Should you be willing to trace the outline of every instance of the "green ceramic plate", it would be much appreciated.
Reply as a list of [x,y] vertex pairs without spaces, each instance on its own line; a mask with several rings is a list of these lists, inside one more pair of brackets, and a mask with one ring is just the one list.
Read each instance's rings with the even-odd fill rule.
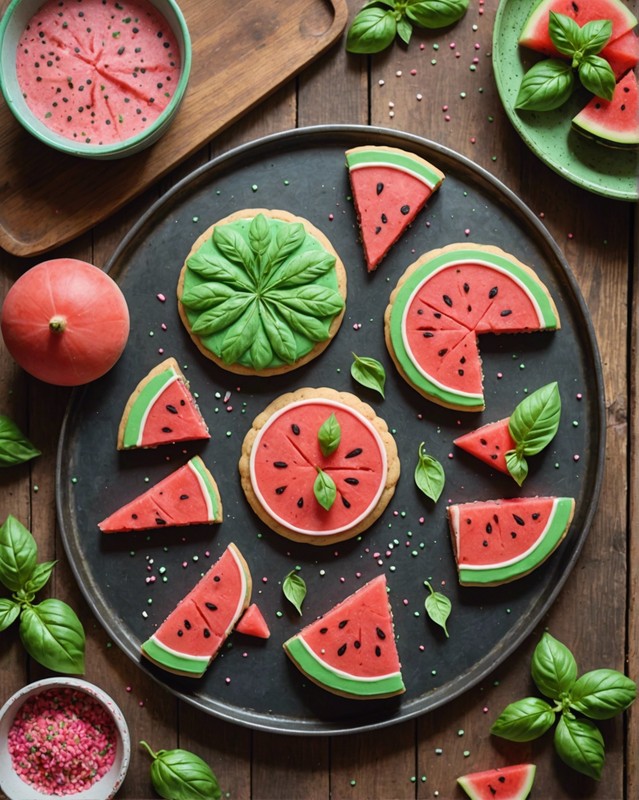
[[518,46],[518,38],[531,9],[531,0],[501,0],[496,17],[493,38],[493,65],[498,91],[505,109],[513,125],[529,148],[547,165],[568,180],[589,191],[611,198],[636,202],[639,198],[639,160],[637,151],[608,148],[584,137],[571,129],[571,120],[592,97],[584,90],[578,90],[562,108],[548,112],[517,111],[514,106],[521,80],[526,71],[540,59],[539,55]]

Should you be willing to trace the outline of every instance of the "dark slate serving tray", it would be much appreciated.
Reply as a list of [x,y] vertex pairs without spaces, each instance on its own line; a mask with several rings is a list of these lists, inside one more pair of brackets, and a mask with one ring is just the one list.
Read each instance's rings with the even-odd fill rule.
[[[273,135],[234,150],[200,168],[163,196],[134,226],[106,265],[126,296],[132,315],[131,337],[120,361],[104,378],[73,393],[59,445],[57,495],[59,520],[66,551],[83,593],[116,645],[172,692],[214,715],[258,729],[299,734],[345,733],[392,724],[438,707],[486,677],[530,633],[557,595],[577,559],[590,528],[602,479],[605,428],[601,367],[589,315],[567,263],[543,226],[510,190],[464,158],[439,145],[408,134],[356,125],[307,128]],[[289,374],[264,379],[232,375],[201,356],[178,319],[175,296],[178,273],[193,241],[213,222],[240,208],[282,208],[306,217],[329,236],[348,269],[348,298],[344,324],[327,350],[315,361]],[[395,434],[403,471],[389,508],[365,534],[352,541],[325,548],[293,543],[274,534],[255,517],[241,491],[237,465],[243,438],[254,417],[279,394],[305,386],[324,386],[353,392],[371,404]],[[396,372],[384,344],[382,315],[397,279],[420,253],[457,241],[498,245],[536,269],[558,305],[562,328],[556,333],[483,337],[480,341],[485,376],[486,410],[480,414],[438,408],[409,387]],[[287,659],[280,644],[293,633],[382,571],[387,575],[407,693],[382,701],[355,701],[333,696],[308,682]],[[445,516],[446,503],[521,495],[574,495],[577,509],[568,537],[541,568],[512,584],[493,588],[459,587]],[[192,680],[166,674],[140,658],[138,647],[232,540],[241,548],[253,572],[253,594],[272,630],[266,643],[235,633],[202,679]],[[443,186],[374,274],[366,274],[345,167],[344,149],[361,144],[385,144],[409,149],[429,159],[447,174]],[[168,354],[176,357],[185,370],[212,432],[211,441],[119,454],[115,447],[117,426],[126,400],[141,376]],[[219,482],[225,513],[223,524],[149,533],[100,535],[97,522],[198,452]],[[550,448],[530,460],[530,474],[521,491],[511,479],[453,448],[453,437],[487,422],[507,416],[526,393],[558,379],[564,408],[559,431]],[[437,505],[426,499],[415,486],[413,474],[421,441],[446,469],[446,487]],[[386,399],[356,384],[349,375],[353,352],[381,359],[387,372]],[[452,599],[449,640],[424,614],[425,579]],[[309,588],[301,619],[283,596],[281,581],[296,565]]]

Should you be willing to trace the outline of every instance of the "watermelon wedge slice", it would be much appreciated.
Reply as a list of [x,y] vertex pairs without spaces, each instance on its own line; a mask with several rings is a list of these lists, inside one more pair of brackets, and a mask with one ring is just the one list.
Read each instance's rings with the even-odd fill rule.
[[174,358],[168,358],[151,370],[139,383],[126,404],[118,431],[117,446],[119,450],[138,448],[151,448],[162,444],[210,438],[208,428],[189,389],[189,384]]
[[529,795],[535,779],[536,768],[535,764],[519,764],[472,773],[460,777],[456,780],[471,800],[525,800]]
[[195,524],[209,524],[222,522],[222,505],[217,485],[213,477],[198,455],[173,472],[146,491],[117,510],[97,525],[103,533],[156,529],[164,528],[168,526],[183,526]]
[[636,74],[630,70],[616,85],[612,100],[608,101],[595,97],[572,119],[572,127],[583,135],[592,138],[609,146],[623,148],[639,146],[639,95]]
[[483,377],[477,337],[486,333],[522,333],[559,329],[560,325],[557,309],[547,289],[532,269],[511,255],[495,247],[461,243],[452,245],[424,254],[406,270],[393,291],[385,315],[385,333],[387,346],[399,373],[422,395],[440,405],[461,410],[478,411],[484,408]]
[[332,693],[356,699],[375,699],[399,694],[405,691],[394,633],[391,608],[389,603],[385,576],[381,575],[366,584],[283,644],[288,656],[301,671],[316,684]]
[[500,472],[509,474],[505,454],[517,446],[509,431],[509,417],[495,422],[486,424],[475,430],[456,438],[454,444]]
[[608,61],[615,75],[617,81],[629,70],[634,68],[639,62],[639,38],[633,31],[629,31],[611,43],[610,41],[599,55]]
[[429,162],[415,154],[397,148],[381,146],[361,146],[346,151],[346,159],[368,272],[375,270],[386,254],[416,217],[431,196],[440,187],[445,175]]
[[612,22],[612,33],[608,44],[618,39],[636,26],[638,21],[636,17],[622,0],[541,0],[532,11],[519,37],[519,44],[552,57],[567,58],[556,50],[549,33],[549,24],[550,12],[560,13],[576,21],[581,28],[590,21],[606,19]]
[[457,564],[459,582],[463,585],[498,585],[515,580],[531,572],[550,556],[564,538],[572,520],[575,503],[573,498],[563,497],[531,497],[482,501],[452,505],[447,508],[448,518],[453,548]]
[[262,613],[257,605],[253,603],[245,611],[235,627],[236,631],[243,634],[259,638],[266,639],[270,638],[270,630],[266,622]]
[[237,621],[249,604],[252,590],[252,581],[249,567],[236,545],[231,542],[219,559],[167,617],[154,634],[141,645],[142,655],[163,669],[178,674],[193,677],[201,677],[233,629]]

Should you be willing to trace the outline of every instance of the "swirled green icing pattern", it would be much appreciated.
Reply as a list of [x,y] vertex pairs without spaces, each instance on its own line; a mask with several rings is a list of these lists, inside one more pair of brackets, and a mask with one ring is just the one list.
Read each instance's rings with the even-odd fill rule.
[[193,334],[198,336],[203,346],[227,365],[237,364],[257,370],[293,364],[312,350],[318,342],[328,340],[331,323],[344,307],[344,300],[339,291],[335,257],[299,223],[280,220],[259,214],[251,219],[241,219],[215,226],[213,233],[187,261],[180,299]]

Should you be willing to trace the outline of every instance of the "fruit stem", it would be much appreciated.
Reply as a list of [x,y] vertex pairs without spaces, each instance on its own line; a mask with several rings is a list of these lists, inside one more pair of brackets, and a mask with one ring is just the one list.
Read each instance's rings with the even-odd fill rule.
[[52,333],[59,334],[65,331],[67,325],[67,321],[65,317],[58,315],[51,317],[49,324],[49,329]]
[[151,748],[147,743],[146,741],[142,740],[138,743],[141,745],[145,748],[154,760],[157,759],[158,755]]

